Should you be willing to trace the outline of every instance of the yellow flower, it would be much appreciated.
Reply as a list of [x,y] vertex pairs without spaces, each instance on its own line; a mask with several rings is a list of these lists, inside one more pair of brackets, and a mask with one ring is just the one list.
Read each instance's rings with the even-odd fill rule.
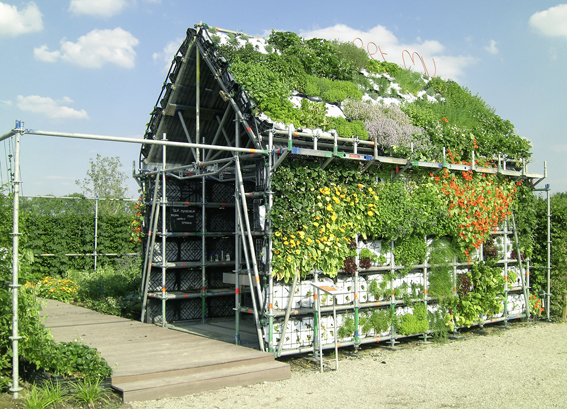
[[331,204],[327,205],[326,210],[328,211],[332,211],[333,210],[331,205],[329,205]]
[[288,241],[284,241],[283,245],[284,244],[285,245],[289,245],[289,242]]
[[336,216],[334,213],[331,217],[332,222],[333,221],[336,221]]
[[373,216],[374,213],[372,211],[368,211],[367,213],[369,216]]
[[337,205],[338,204],[339,204],[340,201],[338,197],[334,196],[333,195],[333,199]]
[[291,235],[289,236],[293,239],[295,239],[295,235]]
[[298,256],[300,254],[300,250],[297,250],[295,251]]
[[275,236],[279,237],[280,235],[281,237],[281,232],[277,231],[276,233],[275,231]]
[[313,222],[313,225],[317,227],[319,224],[318,222]]
[[298,231],[298,234],[302,240],[304,238],[305,234],[303,231]]
[[356,185],[359,187],[357,188],[363,189],[364,187],[364,185],[360,184]]
[[286,261],[289,262],[291,262],[292,258],[291,260],[291,257],[287,256],[289,257],[286,257]]
[[276,255],[280,254],[280,251],[279,250],[275,250],[274,252]]

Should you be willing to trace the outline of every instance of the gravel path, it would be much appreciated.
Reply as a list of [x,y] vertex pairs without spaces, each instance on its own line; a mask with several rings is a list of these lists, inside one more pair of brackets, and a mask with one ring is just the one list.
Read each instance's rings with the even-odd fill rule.
[[225,389],[183,397],[131,403],[133,409],[214,408],[326,408],[554,408],[567,408],[567,323],[550,324],[541,322],[536,325],[528,323],[514,324],[508,332],[491,326],[487,331],[488,335],[481,336],[470,334],[463,340],[421,345],[414,343],[396,351],[367,347],[356,355],[344,351],[337,371],[319,373],[316,363],[310,366],[307,359],[292,359],[292,378],[285,381]]

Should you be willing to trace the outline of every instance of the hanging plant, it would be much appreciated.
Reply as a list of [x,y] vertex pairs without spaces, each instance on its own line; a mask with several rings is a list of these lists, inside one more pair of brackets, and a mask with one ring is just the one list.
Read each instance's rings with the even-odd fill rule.
[[135,213],[132,217],[130,239],[130,241],[134,243],[140,243],[145,234],[142,231],[142,226],[144,218],[145,210],[145,205],[143,200],[143,196],[140,196],[134,208]]

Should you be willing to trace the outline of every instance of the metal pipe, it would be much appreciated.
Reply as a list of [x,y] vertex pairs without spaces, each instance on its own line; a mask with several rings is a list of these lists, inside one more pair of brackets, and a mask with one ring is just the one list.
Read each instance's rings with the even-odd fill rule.
[[[223,129],[225,123],[229,115],[228,115],[230,111],[231,107],[230,103],[226,109],[220,122],[216,132],[211,143],[211,145],[215,145],[217,141],[217,140],[221,133],[221,129]],[[209,159],[211,155],[212,151],[208,151],[207,154],[204,159],[205,161]],[[238,147],[241,145],[237,142],[234,146]]]
[[11,137],[17,133],[15,130],[12,130],[6,133],[1,136],[0,137],[0,142]]
[[[10,390],[13,394],[13,399],[18,399],[18,394],[21,389],[19,386],[19,359],[18,342],[21,338],[18,333],[18,326],[19,322],[18,315],[18,290],[20,286],[18,277],[19,269],[19,188],[21,182],[19,173],[20,163],[20,144],[21,132],[17,132],[15,139],[14,173],[13,208],[13,225],[12,276],[12,283],[10,287],[12,291],[12,335],[10,338],[12,341],[12,372],[13,376]],[[21,123],[19,128],[23,130],[23,123]],[[17,120],[16,125],[19,125]]]
[[96,195],[95,204],[95,221],[94,242],[94,254],[93,252],[94,258],[94,272],[96,275],[97,269],[97,248],[98,228],[98,194]]
[[[162,268],[161,266],[162,274],[162,327],[166,328],[166,274],[167,270],[166,243],[166,206],[167,202],[166,189],[166,148],[165,144],[162,148],[163,151],[162,156],[162,202],[161,200],[162,208]],[[164,132],[163,140],[166,140],[166,135]]]
[[281,356],[281,353],[286,332],[287,326],[291,312],[293,300],[298,279],[299,273],[294,275],[291,289],[290,296],[286,310],[286,315],[285,313],[284,321],[281,332],[280,339],[276,356],[277,357]]
[[256,259],[256,254],[253,239],[250,233],[252,230],[250,227],[250,223],[248,215],[248,210],[246,200],[245,193],[240,166],[240,162],[238,156],[236,156],[235,160],[238,178],[238,182],[241,196],[242,214],[244,215],[244,219],[250,248],[250,253],[251,259],[256,285],[258,291],[258,295],[259,305],[264,305],[263,300],[262,291],[260,283],[259,274]]
[[[241,266],[240,253],[240,241],[239,232],[240,224],[239,216],[235,205],[235,211],[234,215],[235,219],[235,257],[234,255],[235,263],[235,344],[240,346],[240,322],[241,318],[240,303],[240,270]],[[217,138],[220,134],[220,129],[224,124],[230,108],[229,104],[223,116],[221,123],[213,140],[213,144],[215,143]],[[238,121],[235,121],[235,147],[240,147],[240,130]],[[234,201],[237,202],[238,198],[238,184],[234,183]],[[209,150],[207,157],[211,155]]]
[[546,302],[547,316],[547,320],[550,320],[550,301],[551,293],[550,295],[551,277],[551,217],[550,194],[550,184],[546,185],[547,205],[547,267],[547,298]]
[[[244,227],[242,223],[242,212],[240,208],[240,202],[237,200],[235,200],[235,204],[239,220],[240,231],[241,241],[243,247],[249,284],[253,307],[255,324],[256,324],[257,333],[260,351],[265,351],[260,320],[258,314],[257,301],[252,282],[252,275],[250,267],[250,257],[244,236]],[[240,180],[240,176],[241,175],[237,174],[237,185]],[[245,197],[241,199],[245,202]],[[238,268],[240,266],[235,266]]]
[[516,248],[519,265],[522,284],[526,307],[526,315],[528,319],[530,318],[528,289],[525,283],[524,271],[523,267],[521,254],[519,244],[517,229],[515,221],[514,212],[512,212],[511,216],[513,225]]
[[150,223],[146,247],[146,251],[142,276],[143,280],[142,301],[141,322],[145,322],[147,299],[150,277],[151,279],[151,267],[153,260],[153,251],[155,243],[156,231],[160,208],[157,204],[157,195],[159,183],[159,178],[157,174],[154,183],[154,191],[151,214],[150,215]]
[[139,139],[120,137],[105,136],[85,134],[51,132],[43,131],[29,130],[24,133],[29,134],[43,136],[51,136],[93,140],[100,140],[118,142],[142,144],[159,145],[163,146],[188,147],[200,148],[217,150],[221,151],[269,154],[267,150],[256,149],[238,148],[230,146],[216,146],[197,143],[189,143],[164,140],[143,139]]
[[[274,333],[273,295],[272,255],[273,241],[272,234],[271,236],[272,225],[270,217],[267,217],[265,223],[265,231],[269,232],[268,239],[268,246],[266,256],[266,267],[269,281],[268,286],[268,295],[269,299],[268,306],[269,336],[269,344],[273,351]],[[268,174],[266,175],[264,188],[268,195],[268,199],[267,214],[270,214],[273,204],[273,193],[271,187],[271,175],[273,170],[273,133],[269,131],[268,140],[268,149],[272,154],[269,155],[268,160]]]
[[205,176],[202,176],[201,181],[201,230],[202,234],[201,241],[201,254],[202,262],[201,266],[202,272],[202,296],[201,303],[202,313],[201,311],[202,319],[202,323],[205,324],[206,322],[206,180]]
[[[195,119],[196,125],[196,142],[200,142],[200,82],[200,51],[199,47],[196,47],[196,121]],[[197,150],[197,155],[193,157],[195,157],[197,162],[201,160],[200,159],[199,150]]]
[[[177,113],[183,129],[186,136],[188,142],[192,144],[192,141],[189,132],[187,128],[182,114],[180,110],[178,110]],[[195,151],[195,149],[191,147],[191,151],[195,160],[198,161],[198,155]],[[198,139],[195,141],[198,142]]]

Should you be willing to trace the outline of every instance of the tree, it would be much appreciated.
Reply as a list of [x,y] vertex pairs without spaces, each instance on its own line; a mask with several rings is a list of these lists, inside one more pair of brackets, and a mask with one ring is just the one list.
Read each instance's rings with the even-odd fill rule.
[[125,198],[127,188],[124,184],[127,178],[126,174],[119,170],[121,163],[119,157],[103,157],[98,153],[95,160],[89,158],[90,168],[87,172],[87,177],[82,180],[76,180],[75,182],[82,190],[83,194],[87,197],[93,198],[97,197],[102,200],[99,203],[99,210],[100,214],[117,214],[126,210],[127,206],[121,199]]

